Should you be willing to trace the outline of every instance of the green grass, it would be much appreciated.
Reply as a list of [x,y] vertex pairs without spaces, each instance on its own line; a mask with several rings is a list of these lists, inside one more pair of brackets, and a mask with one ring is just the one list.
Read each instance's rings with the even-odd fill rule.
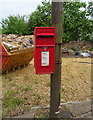
[[13,98],[8,101],[6,106],[9,108],[12,108],[16,106],[20,106],[19,105],[24,103],[25,102],[23,98]]
[[23,104],[25,102],[23,98],[19,97],[16,97],[16,94],[19,94],[19,91],[16,91],[10,90],[5,93],[5,97],[3,103],[4,108],[12,109],[13,107],[18,106],[21,104]]
[[18,96],[20,91],[16,90],[15,91],[11,89],[12,90],[8,90],[5,94],[2,104],[2,113],[4,117],[4,115],[7,116],[7,113],[11,113],[11,111],[16,111],[16,108],[25,103],[25,99],[20,96]]
[[2,116],[2,110],[0,110],[0,119]]
[[65,91],[65,88],[61,87],[61,90],[62,92]]
[[36,97],[36,98],[41,100],[42,98],[43,97],[39,95],[35,93],[34,92],[33,96]]
[[34,84],[38,84],[38,81],[34,81]]
[[15,91],[11,90],[8,90],[5,94],[5,98],[7,99],[11,99],[15,94]]
[[27,87],[22,88],[22,91],[31,91],[32,90],[32,86],[30,85],[25,86]]
[[71,47],[72,50],[76,51],[80,50],[76,47]]
[[18,97],[15,96],[20,93],[19,92],[18,90],[16,91],[10,90],[6,92],[5,95],[4,99],[2,103],[4,103],[1,105],[3,105],[2,109],[3,108],[2,110],[4,116],[5,115],[10,111],[12,111],[12,110],[25,102],[24,98]]
[[93,51],[93,48],[92,47],[87,50],[92,51]]
[[4,102],[3,105],[2,113],[3,117],[8,115],[7,114],[7,113],[11,115],[10,116],[15,113],[17,113],[16,107],[17,108],[19,108],[17,107],[23,104],[24,104],[25,100],[23,98],[19,97],[13,98],[15,97],[12,98],[8,100],[2,101]]
[[0,34],[2,34],[2,29],[0,29]]

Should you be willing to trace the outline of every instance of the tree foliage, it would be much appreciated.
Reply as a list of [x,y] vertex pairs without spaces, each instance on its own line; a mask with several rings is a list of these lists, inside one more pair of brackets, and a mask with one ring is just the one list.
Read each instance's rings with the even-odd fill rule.
[[28,31],[27,26],[27,24],[25,20],[25,16],[21,16],[17,15],[19,16],[10,16],[6,19],[3,19],[1,25],[2,23],[2,33],[5,34],[17,34],[21,35],[24,34],[22,35],[27,34],[27,29]]
[[90,16],[93,21],[93,2],[88,2],[87,12],[87,16]]
[[45,1],[41,3],[43,4],[40,6],[39,4],[37,7],[36,11],[35,11],[31,14],[29,19],[28,24],[29,32],[30,30],[32,35],[33,34],[34,28],[37,27],[46,27],[50,26],[51,18],[51,6],[50,2]]
[[[63,37],[62,41],[65,42],[67,42],[71,40],[76,40],[76,41],[80,40],[87,41],[93,41],[93,36],[92,38],[93,30],[93,2],[89,2],[88,6],[83,2],[64,2],[64,8],[63,23]],[[46,1],[42,2],[42,5],[38,5],[36,10],[30,15],[28,21],[25,21],[25,16],[11,16],[4,20],[2,20],[2,32],[6,34],[12,33],[15,34],[33,34],[34,28],[37,27],[46,27],[51,26],[51,3]],[[80,8],[85,8],[85,10],[83,11],[80,10]]]
[[[62,16],[64,16],[63,20],[64,18],[63,27],[63,42],[67,42],[71,40],[83,40],[92,41],[91,35],[93,30],[92,24],[93,22],[89,18],[90,14],[92,17],[93,9],[92,11],[93,7],[92,9],[92,3],[89,3],[88,8],[86,8],[86,3],[82,2],[64,2],[64,15]],[[34,28],[37,27],[47,26],[51,26],[51,6],[50,2],[45,2],[47,1],[43,2],[42,1],[42,6],[39,5],[37,8],[37,10],[30,15],[30,18],[28,24],[29,22],[29,30],[33,32]],[[85,11],[81,11],[80,8],[85,8]],[[87,14],[87,18],[86,16]]]
[[[93,31],[91,19],[90,21],[89,17],[86,17],[86,3],[80,2],[65,2],[64,5],[64,16],[63,31],[63,41],[66,42],[70,41],[71,40],[77,40],[75,41],[79,40],[83,40],[81,41],[85,40],[89,41],[92,40],[91,37],[91,32]],[[85,8],[85,11],[81,11],[80,8]]]

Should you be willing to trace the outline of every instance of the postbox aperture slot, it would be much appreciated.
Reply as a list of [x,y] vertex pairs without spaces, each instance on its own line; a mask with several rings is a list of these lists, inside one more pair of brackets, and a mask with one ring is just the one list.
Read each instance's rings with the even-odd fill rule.
[[40,33],[42,34],[38,33],[37,36],[39,38],[53,38],[54,36],[54,34],[50,33]]
[[36,37],[40,38],[53,38],[55,36],[49,35],[40,35]]

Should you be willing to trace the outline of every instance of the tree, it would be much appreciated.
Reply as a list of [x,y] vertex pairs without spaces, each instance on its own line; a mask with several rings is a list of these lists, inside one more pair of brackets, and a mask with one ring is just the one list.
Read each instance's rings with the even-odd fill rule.
[[88,17],[91,24],[90,37],[92,42],[93,40],[93,26],[92,28],[93,24],[93,2],[88,2],[88,4],[86,16]]
[[17,15],[19,16],[10,16],[6,19],[3,19],[1,25],[2,23],[2,33],[5,34],[15,34],[22,35],[27,34],[27,24],[25,20],[25,16],[23,16]]
[[87,16],[90,16],[93,21],[93,2],[88,2],[87,12]]
[[[86,17],[86,3],[80,2],[65,2],[64,5],[64,16],[63,31],[63,41],[66,42],[70,41],[71,40],[76,40],[74,41],[81,40],[85,40],[89,41],[87,40],[92,40],[90,37],[92,25],[91,27],[91,20],[90,22],[89,18]],[[80,7],[81,9],[82,7],[85,8],[85,11],[80,11]]]
[[31,34],[33,34],[34,28],[37,27],[46,27],[50,26],[51,22],[51,6],[50,2],[47,2],[46,0],[43,2],[42,3],[41,7],[39,4],[37,7],[36,11],[33,12],[30,16],[28,23],[28,28]]
[[[93,37],[91,37],[93,33],[93,2],[89,2],[88,6],[83,2],[64,2],[64,13],[63,20],[65,20],[61,22],[63,22],[63,37],[62,41],[64,42],[68,42],[72,40],[76,41],[80,40],[87,41],[93,41]],[[38,5],[36,10],[30,15],[28,21],[25,20],[25,16],[9,16],[7,19],[3,20],[2,21],[2,33],[8,34],[10,33],[23,35],[26,34],[33,34],[34,32],[34,28],[37,27],[47,27],[51,26],[51,4],[48,0],[48,2],[45,0],[46,1],[42,2],[42,5]],[[85,8],[85,10],[83,11],[80,10],[80,8]]]
[[[86,3],[82,2],[64,2],[64,16],[63,20],[64,18],[63,27],[63,42],[67,42],[71,40],[89,40],[93,41],[92,40],[90,36],[91,36],[91,31],[93,31],[92,25],[92,21],[87,17],[86,16],[87,11],[86,8]],[[50,24],[51,22],[51,6],[50,2],[44,1],[43,3],[42,1],[42,6],[39,5],[36,10],[36,11],[31,14],[30,17],[28,24],[29,28],[29,29],[31,32],[32,35],[33,33],[33,31],[35,27],[40,27],[44,26],[44,27],[52,25]],[[85,11],[80,11],[80,8],[85,8]],[[91,10],[91,7],[88,9]]]

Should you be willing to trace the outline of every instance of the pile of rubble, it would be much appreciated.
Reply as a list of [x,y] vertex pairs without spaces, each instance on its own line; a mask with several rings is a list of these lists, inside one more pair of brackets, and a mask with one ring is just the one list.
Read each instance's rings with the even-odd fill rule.
[[12,34],[8,34],[10,35],[2,35],[2,42],[5,46],[7,49],[7,50],[11,52],[12,51],[17,50],[20,49],[18,50],[23,49],[33,47],[34,44],[33,39],[34,41],[34,36],[33,35],[25,36],[20,36]]

